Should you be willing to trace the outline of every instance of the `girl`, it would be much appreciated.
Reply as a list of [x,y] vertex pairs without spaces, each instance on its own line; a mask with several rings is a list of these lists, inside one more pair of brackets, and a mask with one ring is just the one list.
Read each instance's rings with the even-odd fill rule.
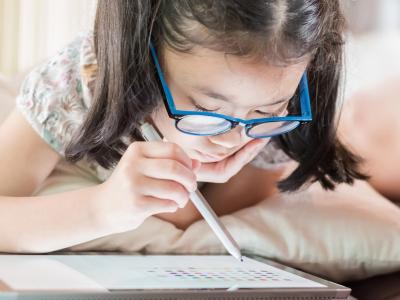
[[[365,178],[357,169],[358,159],[339,142],[336,135],[338,87],[341,73],[343,20],[338,1],[312,0],[227,1],[197,0],[167,1],[99,0],[94,32],[78,38],[54,58],[31,73],[22,86],[16,109],[0,129],[0,251],[15,252],[48,252],[116,233],[134,229],[150,216],[155,215],[183,228],[200,218],[188,199],[189,192],[197,189],[197,182],[202,182],[202,191],[218,214],[225,214],[256,203],[272,192],[280,173],[267,168],[255,168],[290,158],[299,163],[289,176],[277,184],[281,191],[294,191],[312,181],[318,181],[324,188],[333,189],[336,183],[352,183],[355,178]],[[48,196],[33,196],[41,184],[64,158],[70,163],[78,164],[94,172],[101,182],[96,186]],[[165,138],[166,142],[143,142],[139,129],[143,121],[151,121]]]

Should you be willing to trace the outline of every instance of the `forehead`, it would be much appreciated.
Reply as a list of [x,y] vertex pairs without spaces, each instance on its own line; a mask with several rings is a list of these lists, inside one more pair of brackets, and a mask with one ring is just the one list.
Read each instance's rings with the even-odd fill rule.
[[163,61],[164,69],[168,81],[186,91],[196,92],[200,93],[205,90],[212,90],[224,95],[233,102],[237,101],[242,102],[244,98],[248,99],[247,103],[256,105],[260,104],[260,100],[266,101],[268,100],[273,101],[285,97],[290,97],[295,92],[301,77],[307,65],[308,60],[305,59],[298,63],[286,66],[276,66],[251,58],[241,57],[230,55],[200,47],[195,47],[191,53],[185,53],[177,52],[166,47],[163,52]]

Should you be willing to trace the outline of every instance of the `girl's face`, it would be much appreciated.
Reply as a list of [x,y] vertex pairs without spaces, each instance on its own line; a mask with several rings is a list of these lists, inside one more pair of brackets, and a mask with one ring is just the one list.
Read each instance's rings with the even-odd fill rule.
[[[197,47],[189,54],[176,52],[166,47],[163,52],[163,70],[177,109],[194,110],[207,110],[243,119],[262,118],[285,114],[289,99],[293,96],[299,83],[308,61],[306,60],[293,65],[282,67],[274,66],[241,57],[229,55],[204,48]],[[246,135],[243,127],[239,126],[228,132],[215,136],[195,136],[182,133],[175,128],[175,119],[170,119],[164,107],[153,113],[153,121],[166,140],[180,145],[192,159],[196,159],[204,163],[208,163],[220,161],[235,153],[253,139]]]

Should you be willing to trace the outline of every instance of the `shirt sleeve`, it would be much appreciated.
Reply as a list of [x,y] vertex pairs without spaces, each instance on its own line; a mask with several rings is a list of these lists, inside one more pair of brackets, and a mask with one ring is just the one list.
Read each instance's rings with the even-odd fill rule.
[[291,161],[290,157],[285,154],[283,150],[279,149],[279,147],[271,140],[260,152],[250,163],[253,166],[263,169],[275,169],[279,168],[283,166]]
[[25,78],[16,101],[18,110],[22,113],[33,128],[55,151],[64,156],[66,147],[71,140],[73,135],[83,122],[84,116],[88,109],[83,98],[82,86],[82,82],[80,74],[80,46],[84,37],[80,36],[53,57],[43,64],[35,69]]

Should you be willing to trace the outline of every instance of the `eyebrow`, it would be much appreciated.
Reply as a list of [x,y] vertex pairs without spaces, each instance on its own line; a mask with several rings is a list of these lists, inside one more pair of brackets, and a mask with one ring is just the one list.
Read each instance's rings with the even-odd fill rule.
[[[230,101],[228,97],[224,95],[204,87],[196,87],[197,90],[207,96],[211,98],[213,98],[228,102],[230,102]],[[283,103],[291,99],[294,95],[291,95],[293,96],[285,97],[280,99],[275,101],[275,102],[263,105],[264,106],[272,106],[278,104]]]

